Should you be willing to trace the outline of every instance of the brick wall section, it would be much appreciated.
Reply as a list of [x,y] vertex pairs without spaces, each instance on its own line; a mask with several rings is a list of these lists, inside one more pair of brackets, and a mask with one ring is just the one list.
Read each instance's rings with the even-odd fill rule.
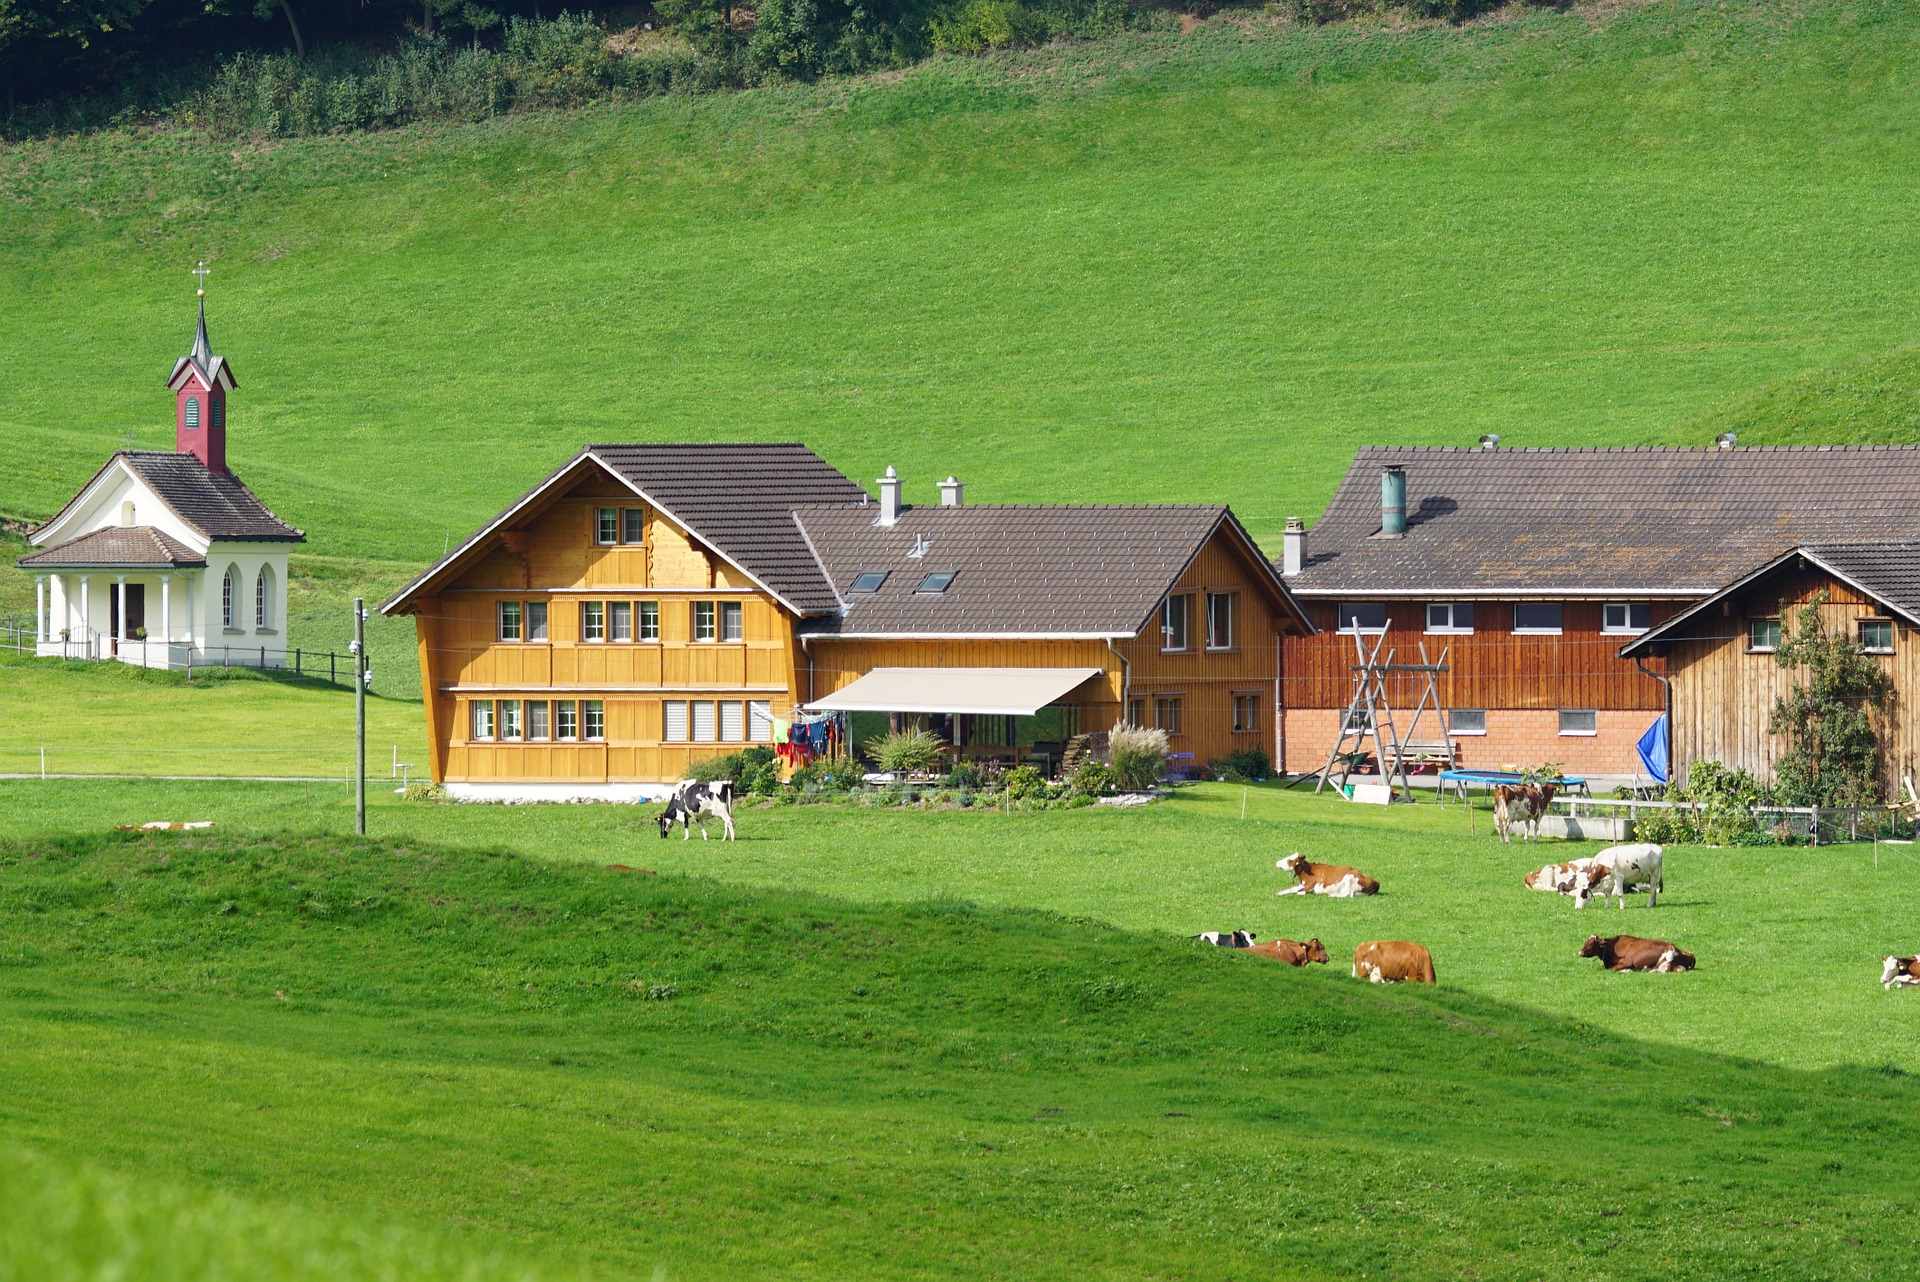
[[[1551,761],[1560,763],[1569,774],[1631,774],[1642,768],[1634,745],[1659,714],[1650,712],[1599,710],[1596,715],[1597,734],[1590,736],[1560,736],[1557,710],[1487,710],[1487,734],[1457,738],[1460,767],[1472,769],[1523,768]],[[1320,708],[1288,708],[1285,713],[1285,766],[1289,772],[1318,771],[1325,763],[1343,710]],[[1432,739],[1424,720],[1419,738]]]

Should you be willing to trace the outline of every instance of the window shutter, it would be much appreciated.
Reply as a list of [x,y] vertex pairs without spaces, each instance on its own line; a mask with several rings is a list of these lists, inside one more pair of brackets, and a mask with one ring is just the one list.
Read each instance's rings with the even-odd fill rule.
[[693,741],[698,742],[715,742],[716,733],[715,705],[709,701],[697,701],[692,703]]
[[735,701],[726,701],[719,704],[721,739],[728,742],[739,742],[745,738],[745,727],[742,703]]
[[748,705],[749,739],[754,742],[769,742],[773,736],[771,705],[770,701],[750,701]]

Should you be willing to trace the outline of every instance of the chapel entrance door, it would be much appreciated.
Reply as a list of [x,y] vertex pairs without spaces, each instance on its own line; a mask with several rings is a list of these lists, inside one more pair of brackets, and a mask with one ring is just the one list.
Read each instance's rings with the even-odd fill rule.
[[[145,627],[145,584],[128,583],[124,585],[126,620],[125,632],[130,640],[134,638],[137,630]],[[110,609],[109,632],[111,651],[117,657],[120,634],[121,589],[109,592]]]

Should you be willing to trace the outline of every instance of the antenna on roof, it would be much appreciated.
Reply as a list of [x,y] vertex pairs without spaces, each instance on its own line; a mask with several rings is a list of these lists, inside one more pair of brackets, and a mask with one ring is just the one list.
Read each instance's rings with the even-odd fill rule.
[[1492,450],[1497,448],[1501,439],[1499,435],[1494,433],[1480,435],[1478,443],[1483,450]]
[[1737,442],[1737,434],[1731,431],[1718,434],[1715,439],[1715,443],[1718,448],[1724,450],[1733,448]]
[[932,540],[924,534],[915,535],[914,544],[906,555],[911,559],[920,559],[925,557],[932,547]]

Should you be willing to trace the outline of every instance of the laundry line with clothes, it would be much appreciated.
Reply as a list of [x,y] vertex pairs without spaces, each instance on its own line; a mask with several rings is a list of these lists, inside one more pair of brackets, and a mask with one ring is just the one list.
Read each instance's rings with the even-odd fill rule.
[[774,752],[782,762],[798,768],[817,758],[845,755],[844,747],[850,742],[850,732],[843,713],[831,712],[819,714],[800,713],[790,720],[775,718],[773,722]]

